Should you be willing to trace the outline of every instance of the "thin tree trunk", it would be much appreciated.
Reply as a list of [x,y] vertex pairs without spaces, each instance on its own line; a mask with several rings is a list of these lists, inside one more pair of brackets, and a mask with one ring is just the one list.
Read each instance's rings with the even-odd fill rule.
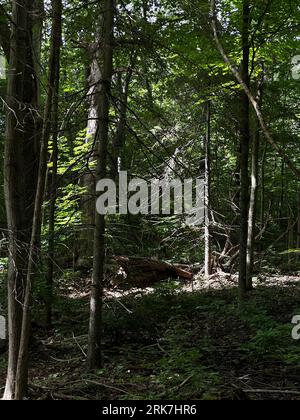
[[[251,178],[251,188],[250,201],[248,221],[248,231],[247,254],[247,290],[252,290],[253,288],[252,280],[254,263],[255,230],[257,213],[258,182],[259,174],[259,159],[260,137],[260,128],[259,123],[256,117],[255,118],[256,127],[253,135],[252,150]],[[260,106],[262,105],[262,87],[264,79],[263,77],[259,83],[257,96],[257,100]]]
[[[91,169],[90,163],[95,162],[95,152],[92,151],[91,156],[87,165],[86,170],[81,179],[80,183],[85,189],[82,199],[82,228],[79,233],[79,241],[76,252],[78,256],[77,265],[80,266],[90,266],[93,253],[94,221],[95,221],[95,179],[94,169]],[[102,88],[101,83],[102,76],[100,66],[100,54],[99,50],[95,52],[93,47],[90,52],[92,56],[92,58],[87,81],[89,88],[87,96],[88,108],[87,119],[87,126],[86,143],[89,143],[91,148],[96,146],[94,144],[96,138],[99,126],[99,115],[100,93]],[[98,34],[97,39],[97,43],[100,44],[100,35]]]
[[[24,278],[24,273],[25,267],[22,261],[24,254],[23,238],[21,232],[23,222],[21,217],[24,210],[24,204],[22,198],[20,182],[17,182],[21,172],[21,131],[15,129],[17,122],[23,118],[18,106],[18,101],[21,102],[23,98],[23,77],[25,65],[26,51],[26,38],[22,37],[23,32],[27,32],[28,24],[28,14],[25,8],[26,2],[24,0],[19,3],[13,1],[12,19],[18,24],[12,27],[10,62],[7,95],[7,103],[10,109],[14,111],[7,111],[6,120],[6,127],[5,160],[4,173],[6,208],[9,233],[9,257],[8,280],[8,332],[9,346],[8,369],[5,389],[3,399],[10,400],[14,398],[14,389],[19,345],[22,310],[21,302],[22,298],[22,285]],[[15,267],[19,268],[17,271]]]
[[[96,212],[95,219],[94,246],[92,285],[90,304],[90,319],[89,326],[88,347],[87,368],[92,371],[102,366],[101,344],[102,334],[102,306],[104,273],[105,249],[105,217]],[[113,39],[114,17],[115,7],[114,0],[105,0],[103,6],[103,58],[102,87],[100,95],[99,128],[96,143],[96,148],[98,156],[97,169],[96,176],[98,181],[106,177],[107,154],[107,150],[109,135],[109,120],[110,96],[113,68]]]
[[256,222],[257,200],[258,179],[259,161],[259,136],[260,138],[259,127],[254,134],[253,138],[252,149],[252,158],[251,181],[251,188],[250,201],[248,227],[247,259],[247,290],[252,290],[253,286],[252,281],[254,262],[254,253],[255,231]]
[[261,204],[260,213],[260,218],[261,226],[263,226],[265,221],[265,165],[267,153],[267,144],[265,141],[265,144],[262,157],[261,166],[260,184],[261,184],[260,188],[261,194],[261,201],[260,206]]
[[50,327],[52,324],[52,316],[53,294],[54,267],[55,251],[55,215],[57,195],[57,182],[58,160],[58,156],[59,152],[58,147],[58,141],[59,133],[58,129],[59,119],[59,95],[60,73],[60,62],[59,58],[56,62],[55,79],[55,85],[53,103],[52,132],[53,132],[52,139],[52,171],[49,179],[50,193],[49,216],[49,234],[47,264],[46,285],[47,283],[46,318],[46,324]]
[[[289,250],[293,250],[294,248],[294,225],[293,227],[294,215],[292,211],[291,212],[290,217],[289,224],[291,227],[288,234],[288,240],[287,249]],[[289,252],[288,255],[288,268],[291,269],[292,267],[294,256],[293,252]],[[297,227],[297,223],[295,226]]]
[[22,326],[15,387],[15,399],[22,400],[27,392],[28,372],[28,350],[31,316],[31,302],[34,279],[38,264],[40,243],[40,237],[42,221],[42,207],[44,199],[47,169],[47,158],[51,124],[51,116],[56,77],[57,63],[60,54],[61,34],[62,0],[52,0],[53,22],[51,38],[51,47],[49,63],[49,76],[47,94],[44,115],[44,119],[42,139],[40,154],[40,160],[38,178],[38,182],[35,200],[34,213],[27,271],[27,280],[26,284],[23,308]]
[[4,171],[4,181],[5,199],[9,237],[8,303],[8,321],[9,351],[7,379],[3,399],[10,400],[14,398],[15,383],[21,331],[22,313],[22,304],[26,282],[26,276],[28,256],[28,245],[31,233],[33,213],[33,205],[36,188],[36,179],[38,160],[40,122],[39,109],[39,84],[35,69],[36,51],[39,40],[33,38],[33,29],[36,23],[40,27],[39,20],[41,16],[37,13],[36,2],[27,0],[12,0],[12,19],[14,23],[11,28],[7,98]]
[[[249,99],[246,93],[243,91],[242,96],[241,134],[240,147],[240,168],[241,174],[240,180],[241,184],[240,189],[240,249],[239,256],[240,260],[239,267],[239,287],[242,295],[247,289],[247,252],[248,230],[249,193],[249,171],[248,167],[249,161],[250,131],[250,106]],[[244,84],[250,89],[249,67],[250,46],[249,41],[250,9],[250,4],[249,0],[243,0],[243,18],[242,41],[243,54],[242,71],[242,76]]]
[[134,57],[131,61],[131,67],[128,71],[126,75],[123,88],[122,76],[120,73],[118,82],[119,88],[120,101],[117,102],[119,117],[116,132],[112,142],[113,149],[112,150],[112,168],[111,173],[112,179],[116,179],[118,174],[122,169],[122,156],[121,158],[122,151],[125,145],[126,133],[126,125],[127,109],[129,93],[129,88],[132,76],[132,68],[134,64]]
[[280,227],[284,227],[283,219],[284,215],[284,209],[285,189],[285,164],[283,160],[281,163],[281,178],[280,176],[281,182],[280,197],[279,202],[277,215],[276,215],[279,220],[279,223]]
[[297,248],[299,251],[300,247],[300,188],[298,191],[298,216],[297,233]]
[[211,106],[210,102],[207,102],[206,107],[206,132],[204,148],[205,150],[205,194],[204,198],[205,202],[204,204],[205,210],[205,276],[208,277],[212,274],[212,255],[211,232],[211,202],[210,197],[211,175]]

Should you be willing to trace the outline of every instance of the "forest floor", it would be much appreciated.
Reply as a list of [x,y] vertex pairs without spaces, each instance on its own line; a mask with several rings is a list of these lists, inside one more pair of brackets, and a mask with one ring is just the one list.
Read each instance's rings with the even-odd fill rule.
[[[292,339],[292,317],[300,313],[300,278],[289,276],[268,277],[256,280],[256,287],[242,306],[238,304],[236,278],[213,277],[209,282],[198,281],[191,286],[170,282],[160,284],[153,289],[132,291],[124,293],[108,292],[105,299],[104,322],[104,368],[93,375],[85,373],[85,364],[89,305],[86,280],[73,279],[73,286],[60,291],[60,296],[55,303],[53,330],[47,330],[35,322],[31,347],[30,399],[119,399],[175,399],[179,400],[190,399],[212,400],[229,399],[279,399],[300,400],[300,342]],[[0,387],[4,384],[6,359],[4,355],[0,360]],[[36,319],[42,319],[39,313]]]

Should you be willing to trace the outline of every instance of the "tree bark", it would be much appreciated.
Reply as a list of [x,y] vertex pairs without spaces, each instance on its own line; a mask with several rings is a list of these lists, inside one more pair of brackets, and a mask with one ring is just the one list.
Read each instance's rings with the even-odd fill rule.
[[115,257],[110,260],[107,269],[112,280],[111,284],[125,289],[135,287],[150,287],[158,282],[172,278],[174,279],[191,280],[193,279],[194,274],[191,267],[182,265],[172,264],[152,258],[128,257],[121,256],[123,257]]
[[[255,230],[256,223],[257,209],[258,182],[259,172],[259,157],[260,135],[260,130],[259,123],[255,117],[256,124],[256,128],[253,135],[252,150],[251,182],[250,205],[249,209],[248,224],[248,231],[247,254],[247,290],[252,290],[253,288],[252,280],[254,263]],[[261,105],[262,99],[262,87],[261,82],[258,89],[258,101]]]
[[[124,87],[123,88],[122,74],[118,74],[118,80],[120,100],[117,104],[119,116],[116,132],[112,142],[112,168],[111,173],[112,179],[116,179],[119,173],[122,169],[122,159],[121,157],[122,151],[125,145],[126,133],[126,125],[127,109],[129,93],[129,88],[132,76],[132,67],[127,72],[124,83]],[[133,60],[131,60],[131,67],[133,64]]]
[[57,64],[60,55],[61,33],[62,0],[52,0],[53,22],[51,38],[51,44],[49,64],[49,73],[46,102],[45,106],[42,138],[40,154],[38,181],[35,199],[33,220],[28,263],[22,318],[22,325],[16,375],[15,388],[15,400],[22,400],[25,396],[27,391],[28,373],[28,349],[31,318],[31,301],[35,275],[39,260],[40,237],[42,222],[42,207],[44,199],[47,169],[48,146],[50,135],[52,107],[55,87]]
[[261,203],[260,204],[260,220],[261,226],[263,226],[265,221],[265,165],[267,154],[267,143],[265,142],[264,148],[261,161],[260,188]]
[[4,181],[5,199],[9,237],[8,301],[8,319],[9,353],[7,380],[3,398],[8,400],[14,398],[14,391],[21,330],[22,304],[26,282],[26,276],[28,256],[28,245],[31,233],[33,213],[33,206],[36,184],[38,161],[40,123],[39,108],[39,79],[35,71],[35,59],[34,48],[37,42],[33,42],[33,28],[41,16],[37,15],[34,1],[24,0],[12,0],[12,21],[10,45],[8,81],[7,87],[4,174]]
[[[102,306],[104,275],[105,247],[105,216],[101,215],[96,212],[95,217],[94,248],[93,265],[92,286],[90,302],[90,320],[89,325],[88,348],[87,367],[90,372],[102,366],[101,338],[102,340]],[[110,96],[113,68],[113,36],[115,7],[114,0],[105,0],[103,6],[103,59],[102,82],[102,87],[100,95],[99,128],[96,140],[97,162],[96,181],[106,178],[107,150],[109,135],[109,120]]]
[[300,247],[300,188],[298,191],[298,216],[297,233],[297,248],[299,251]]
[[256,222],[257,200],[258,176],[259,150],[259,128],[254,134],[253,138],[252,149],[252,158],[251,181],[251,187],[250,202],[248,222],[248,232],[247,255],[247,290],[252,290],[253,287],[252,282],[253,271],[254,261],[254,248],[255,228]]
[[[46,324],[51,327],[52,323],[52,316],[53,294],[54,271],[55,249],[55,218],[57,194],[57,182],[58,160],[59,151],[58,149],[59,127],[59,96],[60,74],[60,56],[56,61],[55,77],[54,86],[55,84],[53,101],[52,132],[52,170],[49,179],[49,198],[50,202],[49,207],[49,232],[47,264],[46,282],[47,286],[46,311]],[[61,38],[59,42],[61,45]]]
[[[87,164],[86,170],[81,179],[80,183],[85,189],[82,199],[82,228],[79,234],[80,239],[77,251],[79,257],[77,262],[78,266],[90,266],[93,253],[94,224],[95,220],[95,171],[92,167],[91,163],[95,163],[95,151],[91,150],[91,156]],[[102,87],[101,80],[102,78],[100,66],[101,59],[98,45],[98,49],[96,52],[92,47],[90,53],[92,58],[87,82],[89,86],[87,97],[88,106],[86,142],[90,145],[91,149],[95,148],[95,141],[99,126],[99,114],[100,94]],[[98,35],[97,44],[100,44],[100,35]]]
[[[249,171],[248,167],[249,161],[250,131],[250,106],[249,99],[246,93],[243,90],[242,97],[241,134],[240,143],[240,225],[240,235],[239,256],[240,260],[239,267],[239,287],[242,295],[247,289],[247,251],[248,229],[249,194]],[[242,68],[242,78],[245,85],[248,89],[250,88],[249,67],[250,46],[249,41],[250,11],[250,4],[249,0],[243,0],[243,17],[242,40],[243,57]]]
[[212,274],[212,255],[211,232],[211,202],[210,197],[211,175],[211,106],[210,102],[207,102],[206,107],[206,132],[204,145],[205,153],[205,191],[204,195],[205,219],[205,276],[208,277]]

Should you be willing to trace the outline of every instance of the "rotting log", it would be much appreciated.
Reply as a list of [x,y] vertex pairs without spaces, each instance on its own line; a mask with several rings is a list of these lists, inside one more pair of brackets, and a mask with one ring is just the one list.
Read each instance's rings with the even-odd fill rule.
[[189,266],[178,264],[173,264],[155,259],[149,258],[132,257],[122,256],[118,256],[111,259],[107,267],[107,272],[111,285],[123,287],[149,287],[156,283],[169,279],[179,279],[189,281],[193,279],[194,274]]

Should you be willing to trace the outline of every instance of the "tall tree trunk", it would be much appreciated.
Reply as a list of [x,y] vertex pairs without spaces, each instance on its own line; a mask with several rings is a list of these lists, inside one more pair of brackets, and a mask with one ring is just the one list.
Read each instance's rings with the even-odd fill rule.
[[260,193],[261,198],[260,209],[260,220],[261,226],[264,226],[265,216],[265,165],[267,154],[267,142],[265,142],[265,144],[262,156],[261,163],[260,185],[260,189],[261,195]]
[[[241,134],[240,147],[241,193],[240,196],[240,251],[239,255],[240,259],[239,268],[239,284],[241,295],[247,290],[247,249],[248,227],[249,195],[249,171],[248,167],[249,161],[250,131],[250,103],[247,94],[243,91],[242,96]],[[249,37],[250,15],[250,0],[243,0],[243,17],[242,40],[243,55],[242,70],[242,76],[244,84],[249,88],[250,87],[249,68],[249,58],[250,50]]]
[[[293,250],[294,248],[294,231],[295,225],[297,228],[297,224],[294,224],[295,217],[292,211],[290,211],[289,225],[290,227],[288,235],[288,239],[287,248],[289,250]],[[289,252],[287,256],[288,256],[288,268],[291,269],[293,264],[294,256],[293,252]]]
[[[94,150],[91,150],[91,155],[85,171],[79,183],[85,188],[85,193],[83,194],[81,207],[82,209],[82,227],[79,234],[80,239],[77,251],[78,258],[77,265],[82,266],[90,266],[93,253],[94,224],[95,220],[95,174],[90,164],[95,162],[95,154]],[[88,105],[86,142],[89,143],[91,149],[95,147],[95,138],[96,138],[99,126],[99,115],[100,93],[102,88],[101,81],[102,78],[100,66],[101,59],[98,45],[98,49],[96,52],[94,47],[91,49],[90,53],[92,57],[87,81],[89,88],[87,96]],[[100,35],[98,35],[97,44],[100,44]]]
[[5,143],[4,179],[5,199],[9,237],[8,303],[8,324],[9,346],[8,372],[3,399],[14,399],[16,373],[21,331],[22,309],[22,304],[26,282],[28,251],[32,226],[34,197],[36,189],[39,145],[40,119],[39,110],[39,79],[35,71],[36,51],[38,40],[33,40],[33,31],[36,24],[40,27],[38,9],[35,1],[30,0],[12,0],[12,21],[10,47],[7,93],[7,105]]
[[[113,68],[113,36],[115,7],[114,0],[105,0],[103,6],[103,56],[102,87],[100,95],[99,128],[96,140],[97,160],[96,181],[106,178],[107,150],[109,135],[109,120],[110,96]],[[90,304],[90,315],[88,345],[88,356],[87,361],[88,369],[92,371],[102,366],[101,342],[102,336],[102,306],[104,273],[105,249],[105,217],[96,212],[95,219],[94,246],[92,285]]]
[[34,206],[34,211],[27,272],[22,318],[22,325],[16,375],[15,388],[15,400],[22,400],[27,392],[28,372],[28,350],[31,316],[31,302],[34,279],[39,260],[40,237],[42,221],[42,207],[44,199],[47,169],[48,144],[50,135],[52,106],[55,88],[57,65],[60,55],[61,34],[62,0],[52,0],[53,21],[51,39],[51,44],[49,64],[49,75],[44,115],[43,129],[40,156],[37,188]]
[[209,277],[212,273],[212,255],[211,232],[211,202],[210,197],[211,175],[211,105],[209,100],[206,105],[206,131],[204,148],[205,150],[205,194],[204,198],[205,202],[204,204],[205,210],[205,276]]
[[[300,188],[298,191],[298,208],[297,215],[298,219],[297,226],[297,237],[296,244],[298,252],[300,249]],[[297,261],[299,261],[300,257],[299,252],[297,255]]]
[[280,178],[281,182],[280,195],[278,207],[278,210],[276,216],[279,220],[279,226],[284,228],[285,226],[283,219],[284,215],[285,193],[286,184],[285,186],[285,163],[283,160],[281,163],[281,174]]
[[56,61],[55,78],[55,85],[53,101],[52,124],[52,170],[50,175],[49,173],[49,197],[50,201],[49,208],[49,232],[47,264],[46,282],[47,286],[46,311],[46,324],[51,327],[52,321],[53,289],[54,271],[55,249],[55,218],[57,194],[57,182],[58,160],[59,151],[58,149],[59,127],[59,96],[60,74],[60,60],[59,57]]
[[[260,137],[260,131],[259,122],[255,116],[256,128],[253,135],[252,150],[251,182],[251,188],[250,201],[248,221],[248,231],[247,254],[247,290],[253,290],[252,276],[253,278],[254,257],[255,235],[255,231],[257,211],[258,182],[259,172],[259,159]],[[262,101],[262,86],[263,80],[259,83],[258,91],[257,100],[261,107]]]
[[254,261],[254,253],[255,231],[256,222],[257,200],[258,177],[259,163],[259,136],[260,138],[259,127],[254,134],[253,138],[252,149],[252,158],[251,181],[251,187],[250,202],[248,222],[248,231],[247,254],[247,290],[252,290],[253,286],[252,281]]

